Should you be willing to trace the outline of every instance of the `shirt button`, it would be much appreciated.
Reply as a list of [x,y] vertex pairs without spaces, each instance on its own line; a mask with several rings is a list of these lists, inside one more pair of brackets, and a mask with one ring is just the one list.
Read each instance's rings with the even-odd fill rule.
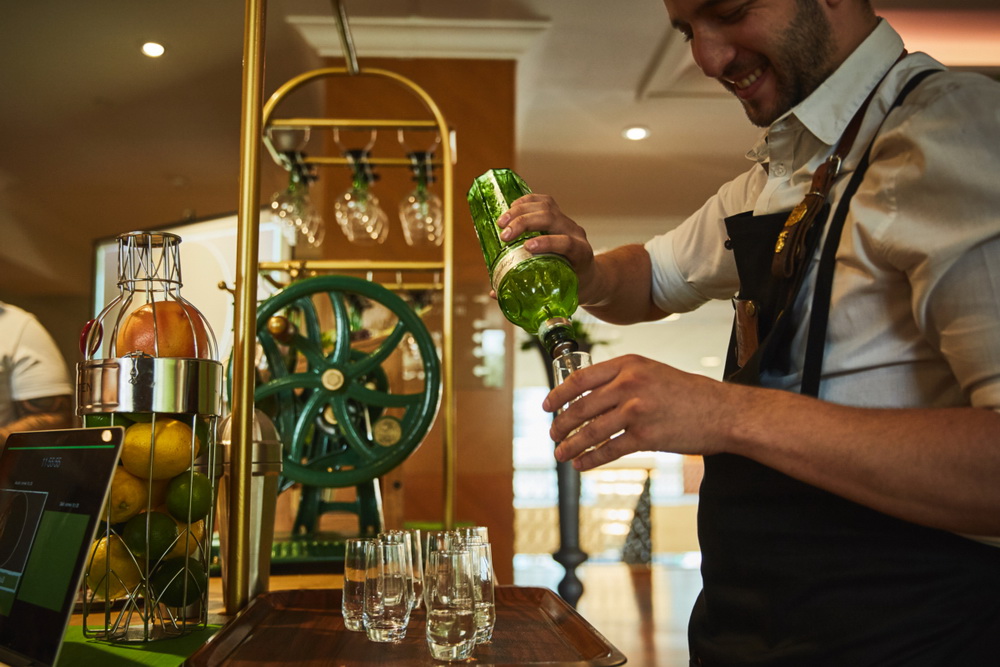
[[786,168],[783,163],[777,163],[773,165],[771,170],[774,175],[780,177],[786,175]]

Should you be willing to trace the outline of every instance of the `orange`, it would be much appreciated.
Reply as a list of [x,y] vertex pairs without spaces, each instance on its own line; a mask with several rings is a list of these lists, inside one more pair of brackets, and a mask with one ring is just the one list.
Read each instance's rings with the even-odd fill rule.
[[116,352],[119,357],[134,352],[139,352],[156,357],[209,358],[210,353],[206,328],[201,315],[193,306],[176,301],[165,300],[144,304],[127,316],[119,326],[116,341]]

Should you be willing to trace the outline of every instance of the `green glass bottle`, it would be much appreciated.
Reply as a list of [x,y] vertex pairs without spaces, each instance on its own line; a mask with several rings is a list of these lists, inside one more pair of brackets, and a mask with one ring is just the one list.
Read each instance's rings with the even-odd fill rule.
[[513,201],[531,192],[522,179],[510,169],[492,169],[476,179],[468,193],[468,200],[475,227],[500,308],[508,320],[539,338],[553,359],[578,348],[571,319],[578,305],[578,279],[568,261],[560,255],[551,253],[534,255],[523,248],[524,241],[543,233],[527,232],[508,242],[501,240],[496,221],[510,206]]

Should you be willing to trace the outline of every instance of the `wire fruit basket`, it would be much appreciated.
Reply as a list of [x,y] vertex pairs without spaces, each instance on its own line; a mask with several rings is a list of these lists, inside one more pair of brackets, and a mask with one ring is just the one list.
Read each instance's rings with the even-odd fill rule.
[[181,296],[180,236],[158,232],[132,232],[118,236],[118,294],[84,330],[80,343],[84,358],[77,366],[77,406],[86,427],[121,426],[125,431],[121,459],[112,479],[103,524],[91,549],[82,594],[84,635],[115,642],[142,642],[182,635],[207,625],[208,585],[217,482],[223,468],[216,441],[216,423],[220,413],[222,372],[213,332],[201,312]]

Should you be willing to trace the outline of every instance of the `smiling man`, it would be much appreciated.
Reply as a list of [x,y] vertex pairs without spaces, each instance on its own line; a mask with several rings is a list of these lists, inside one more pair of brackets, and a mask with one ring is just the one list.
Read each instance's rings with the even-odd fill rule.
[[578,371],[546,397],[545,410],[570,405],[552,420],[557,459],[587,470],[634,451],[669,451],[706,457],[698,514],[704,588],[693,610],[689,634],[692,665],[795,667],[996,665],[1000,651],[1000,311],[1000,84],[980,75],[949,71],[925,53],[906,54],[901,37],[863,0],[664,0],[671,23],[688,39],[698,67],[733,93],[765,135],[747,152],[752,164],[677,228],[646,242],[595,255],[582,229],[548,195],[532,194],[517,201],[499,222],[507,239],[532,229],[549,232],[524,243],[529,252],[557,252],[570,259],[580,279],[580,304],[606,321],[627,325],[694,309],[711,299],[733,299],[736,315],[724,383],[688,373],[630,354]]

